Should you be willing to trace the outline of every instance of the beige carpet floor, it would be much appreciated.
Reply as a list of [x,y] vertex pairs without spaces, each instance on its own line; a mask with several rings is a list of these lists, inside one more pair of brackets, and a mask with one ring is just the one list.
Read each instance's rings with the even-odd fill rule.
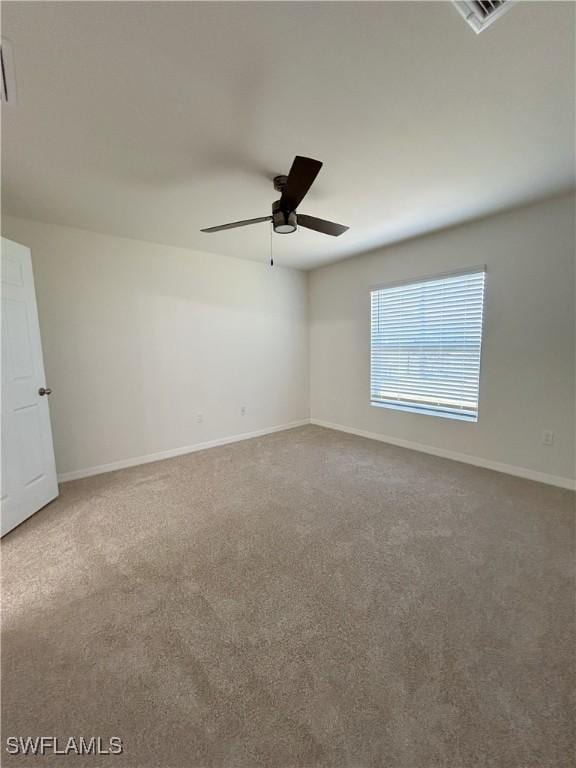
[[[574,683],[574,494],[559,489],[311,426],[63,485],[61,497],[3,540],[3,765],[209,768],[560,768],[575,765],[571,691]],[[9,757],[4,750],[7,736],[122,737],[125,751],[119,756]]]

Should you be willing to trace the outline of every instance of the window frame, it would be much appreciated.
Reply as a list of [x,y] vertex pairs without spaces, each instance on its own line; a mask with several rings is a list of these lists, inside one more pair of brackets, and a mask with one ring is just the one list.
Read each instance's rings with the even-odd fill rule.
[[[425,416],[433,416],[473,424],[478,423],[480,415],[483,363],[485,344],[486,311],[486,304],[488,277],[488,270],[486,264],[480,264],[437,273],[411,277],[393,281],[376,283],[369,286],[368,299],[368,359],[369,365],[368,388],[368,402],[371,407],[381,408]],[[480,272],[484,273],[480,354],[478,369],[478,394],[476,415],[462,414],[455,412],[445,412],[416,405],[397,403],[376,402],[372,400],[372,296],[373,292],[390,288],[412,285],[454,277],[458,277]]]

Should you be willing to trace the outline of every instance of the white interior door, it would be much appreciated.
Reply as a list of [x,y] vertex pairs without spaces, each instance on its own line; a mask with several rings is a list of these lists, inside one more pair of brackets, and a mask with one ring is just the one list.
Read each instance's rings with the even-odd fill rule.
[[2,372],[1,417],[2,463],[1,486],[1,535],[5,534],[58,495],[58,488],[50,422],[48,397],[49,391],[45,378],[30,250],[24,246],[2,238],[1,245],[1,336]]

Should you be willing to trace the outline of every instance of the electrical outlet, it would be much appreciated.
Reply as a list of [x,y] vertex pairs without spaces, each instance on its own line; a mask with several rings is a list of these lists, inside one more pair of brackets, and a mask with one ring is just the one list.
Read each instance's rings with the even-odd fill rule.
[[551,431],[546,430],[542,432],[542,444],[546,446],[550,446],[553,445],[554,441],[554,433]]
[[203,413],[199,412],[196,415],[196,422],[200,424],[201,423],[203,422],[204,418]]
[[247,415],[247,407],[244,405],[242,405],[240,409],[240,414],[243,416]]

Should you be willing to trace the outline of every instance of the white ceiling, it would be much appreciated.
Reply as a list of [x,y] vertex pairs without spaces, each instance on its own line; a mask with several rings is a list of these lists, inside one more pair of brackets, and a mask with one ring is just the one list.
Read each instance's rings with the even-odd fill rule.
[[521,2],[483,33],[476,36],[449,2],[327,3],[96,2],[92,3],[10,2],[2,4],[3,34],[13,41],[19,103],[3,110],[3,205],[5,212],[135,238],[264,261],[269,257],[270,236],[267,224],[215,234],[201,234],[199,228],[268,214],[275,195],[270,181],[275,174],[287,172],[295,153],[319,158],[325,165],[300,211],[350,225],[351,230],[338,239],[302,230],[293,235],[274,235],[275,261],[305,269],[463,220],[565,190],[574,184],[574,4],[570,2]]

